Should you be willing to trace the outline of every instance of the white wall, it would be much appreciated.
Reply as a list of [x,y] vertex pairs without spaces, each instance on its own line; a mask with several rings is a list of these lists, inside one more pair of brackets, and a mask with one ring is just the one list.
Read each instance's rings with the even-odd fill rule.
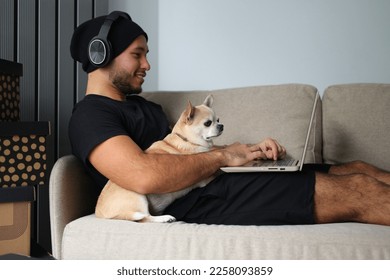
[[110,9],[122,9],[128,11],[131,15],[149,34],[152,44],[151,53],[157,52],[157,56],[150,56],[150,61],[155,67],[155,72],[149,74],[150,83],[145,84],[144,90],[180,90],[209,89],[295,82],[313,84],[322,91],[327,85],[339,83],[366,82],[379,82],[390,83],[390,1],[384,0],[244,0],[163,0],[129,1],[111,0]]

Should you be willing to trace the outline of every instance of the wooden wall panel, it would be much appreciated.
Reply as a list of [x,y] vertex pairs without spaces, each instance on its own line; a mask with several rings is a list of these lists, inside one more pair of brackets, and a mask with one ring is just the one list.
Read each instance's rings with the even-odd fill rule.
[[[86,0],[82,1],[78,1],[77,10],[77,16],[76,20],[78,26],[79,25],[84,22],[93,17],[94,8],[93,1],[91,0]],[[80,100],[84,97],[86,88],[87,75],[83,70],[80,63],[78,63],[76,69],[76,82],[77,86],[76,91],[76,101]]]
[[17,40],[17,60],[23,64],[24,75],[20,82],[20,91],[22,95],[20,104],[21,118],[22,121],[33,121],[37,119],[36,112],[37,100],[36,96],[37,90],[36,64],[37,50],[36,24],[37,20],[36,15],[36,6],[35,1],[18,0],[17,11],[18,24],[16,32]]
[[94,6],[94,17],[97,17],[102,15],[106,15],[108,11],[108,1],[95,1]]
[[57,76],[58,82],[57,86],[58,100],[58,123],[57,134],[58,132],[57,145],[58,148],[57,153],[58,157],[71,153],[70,144],[68,136],[68,124],[72,111],[73,106],[75,103],[75,73],[74,75],[75,67],[75,63],[70,54],[69,47],[73,31],[73,27],[75,23],[74,17],[68,17],[75,14],[75,6],[73,0],[63,0],[59,2],[58,23],[58,49],[58,69]]
[[1,0],[0,5],[0,58],[7,60],[14,61],[14,32],[13,32],[15,28],[14,24],[15,6],[14,0]]
[[[38,76],[38,105],[37,116],[39,121],[50,121],[52,127],[56,125],[56,104],[55,100],[56,94],[56,70],[57,65],[56,52],[56,2],[51,0],[38,0],[38,70],[37,68]],[[57,136],[54,129],[52,134],[47,143],[47,149],[51,152],[47,154],[47,165],[52,167],[56,154],[56,148],[54,145]]]

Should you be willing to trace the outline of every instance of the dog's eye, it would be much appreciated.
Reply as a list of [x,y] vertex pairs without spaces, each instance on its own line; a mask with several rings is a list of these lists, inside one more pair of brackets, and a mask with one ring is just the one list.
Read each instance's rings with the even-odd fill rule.
[[203,124],[207,127],[211,126],[212,122],[213,121],[209,120],[207,121]]
[[219,121],[219,117],[217,120],[217,123],[219,123],[220,119]]

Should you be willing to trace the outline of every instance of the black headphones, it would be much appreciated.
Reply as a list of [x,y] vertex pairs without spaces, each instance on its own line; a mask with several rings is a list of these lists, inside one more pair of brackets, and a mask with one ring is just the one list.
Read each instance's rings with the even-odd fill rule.
[[131,20],[130,16],[126,13],[117,11],[114,11],[109,14],[102,25],[100,30],[97,36],[93,37],[89,43],[88,48],[88,56],[90,63],[96,67],[103,67],[109,63],[111,59],[112,55],[112,49],[111,44],[108,39],[108,37],[112,24],[120,17]]

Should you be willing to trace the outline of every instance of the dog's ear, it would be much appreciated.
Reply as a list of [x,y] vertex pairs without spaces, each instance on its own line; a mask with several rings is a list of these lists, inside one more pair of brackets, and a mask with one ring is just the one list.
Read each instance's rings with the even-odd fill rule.
[[191,103],[189,100],[184,114],[185,116],[185,123],[187,124],[191,124],[193,120],[195,112],[195,108]]
[[203,105],[204,105],[211,108],[211,107],[213,103],[213,97],[212,95],[208,95],[205,99],[203,103]]

